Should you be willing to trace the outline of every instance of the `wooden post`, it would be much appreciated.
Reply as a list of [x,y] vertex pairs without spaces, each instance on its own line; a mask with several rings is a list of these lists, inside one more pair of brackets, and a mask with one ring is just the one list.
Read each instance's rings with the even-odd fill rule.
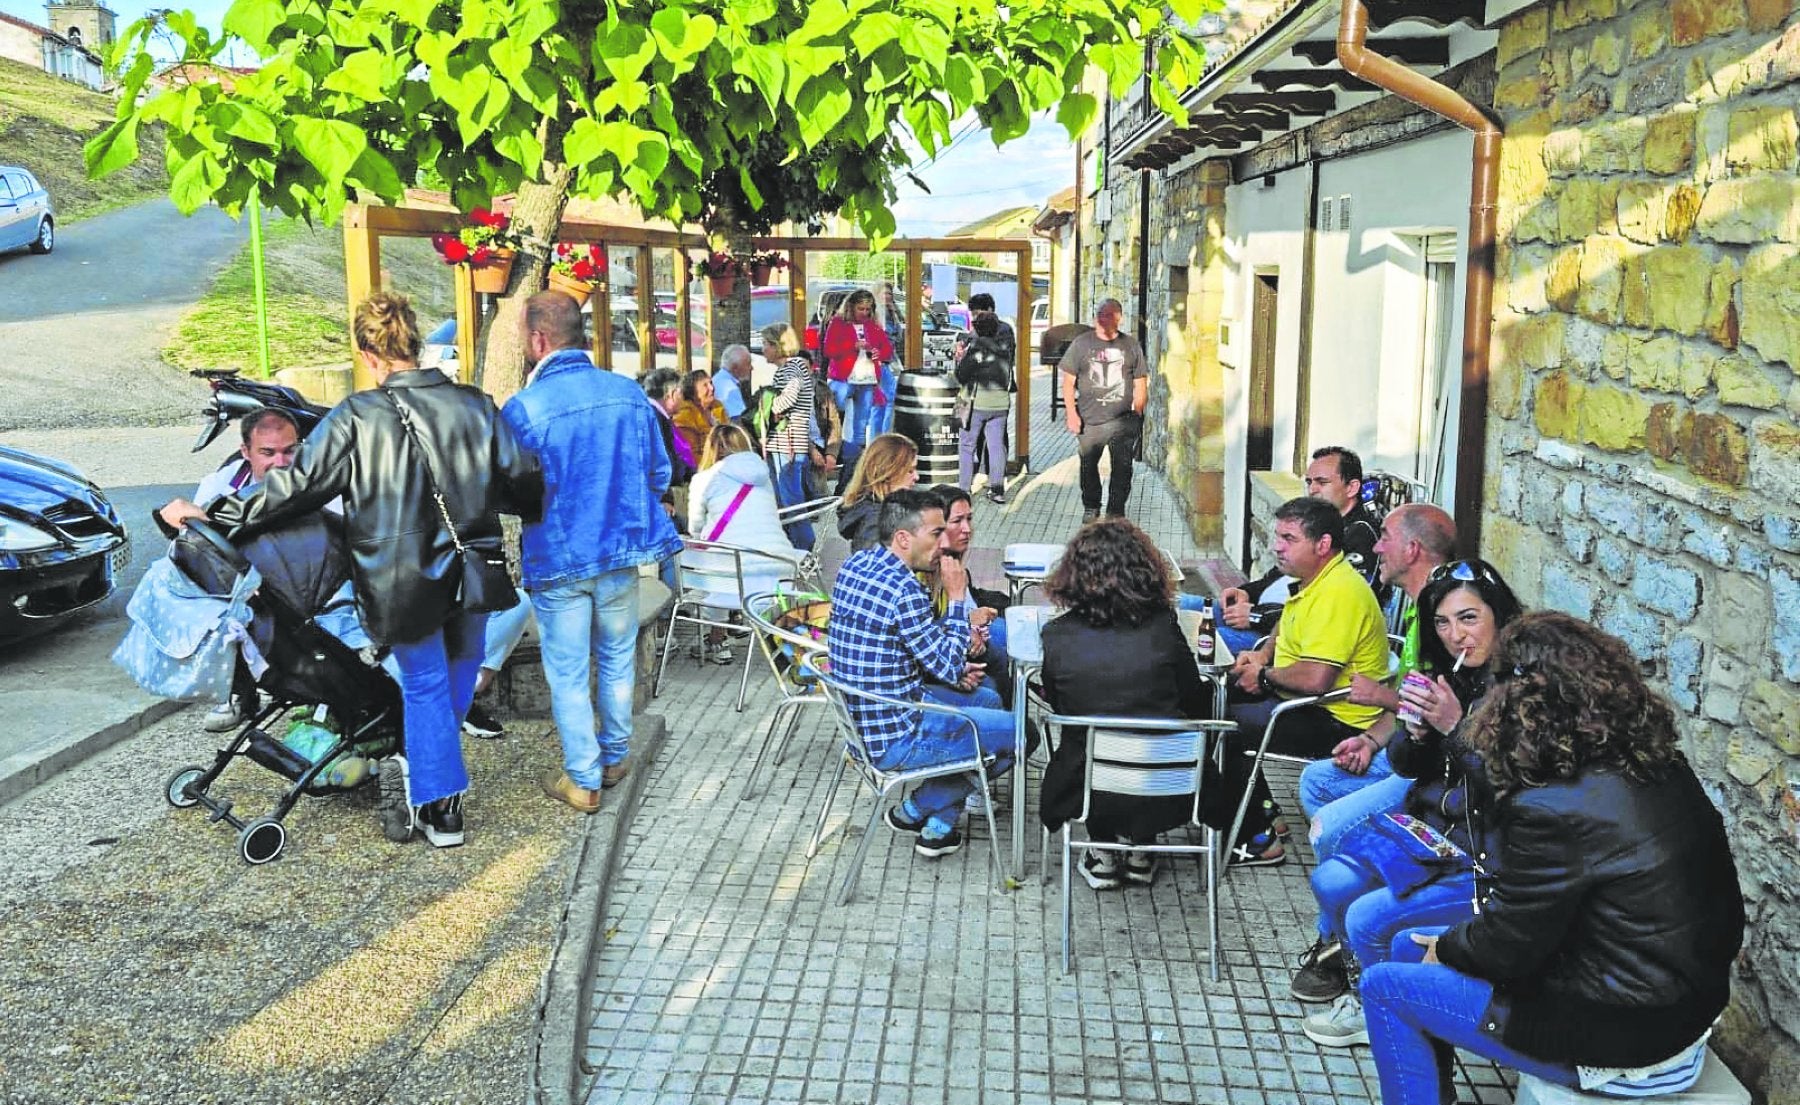
[[456,265],[453,269],[455,316],[457,320],[458,377],[461,383],[474,383],[481,315],[478,298],[473,289],[472,271],[468,265]]
[[592,311],[590,315],[593,332],[592,336],[595,364],[604,371],[612,371],[612,316],[610,278],[612,264],[611,249],[602,241],[601,246],[606,262],[602,277],[598,283],[594,295]]
[[[691,334],[691,299],[688,282],[689,256],[684,248],[675,248],[674,253],[674,276],[676,300],[677,352],[681,373],[684,378],[692,365]],[[709,296],[706,308],[709,337],[712,333],[713,307]]]
[[910,302],[905,342],[908,359],[907,367],[913,371],[921,371],[924,365],[922,340],[923,334],[922,317],[927,305],[921,291],[923,272],[922,252],[916,248],[908,248],[905,252],[907,289],[901,302]]
[[[350,349],[355,350],[354,318],[357,306],[381,287],[379,237],[369,224],[367,207],[361,205],[351,205],[346,210],[344,222],[348,310],[348,322],[350,329]],[[364,390],[375,386],[375,379],[357,358],[352,357],[353,390]],[[464,327],[459,316],[459,334]]]
[[646,244],[638,246],[636,252],[636,262],[638,317],[637,327],[639,342],[639,378],[655,367],[656,349],[654,322],[655,298],[652,247]]
[[794,332],[803,343],[806,324],[807,294],[807,250],[796,247],[791,250],[789,271],[790,289],[790,324]]
[[1030,467],[1031,373],[1033,350],[1030,334],[1032,273],[1031,250],[1028,246],[1019,252],[1017,265],[1019,294],[1015,327],[1017,396],[1015,404],[1015,455],[1020,473],[1028,472]]

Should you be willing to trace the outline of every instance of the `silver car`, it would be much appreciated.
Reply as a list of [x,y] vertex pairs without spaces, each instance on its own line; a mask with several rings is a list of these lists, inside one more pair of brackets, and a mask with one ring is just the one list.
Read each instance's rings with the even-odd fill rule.
[[32,253],[49,254],[54,247],[55,212],[48,192],[31,173],[20,167],[0,165],[0,252],[27,247]]

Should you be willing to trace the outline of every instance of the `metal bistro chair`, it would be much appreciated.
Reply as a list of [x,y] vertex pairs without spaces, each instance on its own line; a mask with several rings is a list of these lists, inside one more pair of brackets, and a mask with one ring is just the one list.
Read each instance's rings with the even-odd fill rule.
[[[878,795],[870,819],[842,883],[840,905],[850,902],[865,855],[892,794],[910,784],[937,777],[974,774],[983,800],[989,833],[992,865],[1004,890],[1005,878],[987,773],[992,758],[981,751],[979,730],[971,719],[960,710],[928,702],[899,699],[850,686],[829,674],[829,659],[821,654],[811,654],[802,659],[803,668],[818,680],[832,709],[843,743],[834,775],[823,802],[807,851],[808,859],[815,857],[822,843],[829,812],[847,768],[854,766],[862,782]],[[850,698],[896,706],[923,714],[933,713],[954,717],[969,728],[976,752],[974,756],[928,767],[889,772],[876,767],[847,707]]]
[[1383,518],[1396,507],[1404,504],[1427,501],[1427,488],[1422,482],[1410,477],[1391,472],[1370,470],[1365,473],[1362,480],[1362,499],[1372,504],[1378,514]]
[[[1204,825],[1200,816],[1204,771],[1210,733],[1221,743],[1236,728],[1233,722],[1184,719],[1156,719],[1048,714],[1041,719],[1047,732],[1077,725],[1088,729],[1081,814],[1062,827],[1062,961],[1065,974],[1071,967],[1072,869],[1074,851],[1141,851],[1164,854],[1204,854],[1203,879],[1207,900],[1210,979],[1219,980],[1219,948],[1217,911],[1218,831]],[[1193,796],[1187,827],[1202,829],[1205,843],[1137,845],[1074,839],[1070,828],[1076,821],[1085,825],[1096,792],[1145,798]]]
[[[701,627],[702,640],[706,628],[743,629],[721,616],[707,614],[708,610],[744,611],[747,595],[766,589],[770,582],[819,586],[817,563],[810,555],[786,556],[741,546],[689,537],[683,539],[684,548],[677,560],[677,585],[653,686],[653,697],[660,695],[664,672],[675,643],[675,625],[682,621]],[[745,707],[749,671],[754,659],[747,648],[735,709],[741,712]],[[722,560],[714,570],[688,563],[696,554],[730,558],[730,571],[726,571]]]
[[[826,699],[818,682],[803,670],[802,661],[809,656],[824,653],[825,643],[798,629],[777,624],[783,602],[788,597],[766,592],[747,596],[744,607],[744,614],[773,675],[781,700],[777,703],[739,800],[754,798],[758,778],[771,746],[775,746],[774,764],[781,764],[804,705],[825,704]],[[829,600],[815,598],[806,603],[807,608],[819,603],[829,608]]]
[[800,523],[813,523],[818,522],[836,511],[841,501],[841,497],[833,495],[819,498],[779,509],[777,513],[778,521],[784,526]]

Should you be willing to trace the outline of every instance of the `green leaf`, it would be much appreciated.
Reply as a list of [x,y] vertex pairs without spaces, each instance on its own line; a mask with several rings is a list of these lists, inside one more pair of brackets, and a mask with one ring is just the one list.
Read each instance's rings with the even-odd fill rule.
[[750,203],[753,209],[760,210],[764,204],[762,193],[756,188],[747,165],[739,164],[739,183],[745,197]]
[[526,69],[530,66],[533,51],[529,42],[511,38],[498,38],[490,43],[488,49],[489,57],[497,69],[514,85],[521,84]]
[[367,139],[362,129],[350,123],[340,120],[298,116],[291,120],[294,147],[329,182],[343,180],[367,147]]
[[596,35],[593,48],[595,64],[611,74],[616,81],[639,80],[646,67],[656,55],[657,47],[641,25],[627,23],[620,23],[609,31]]
[[510,23],[508,38],[529,45],[533,44],[558,25],[559,7],[549,3],[523,3]]
[[947,59],[944,70],[944,87],[951,97],[952,113],[959,115],[981,97],[980,76],[973,63],[961,54],[954,54]]
[[840,0],[813,0],[806,8],[806,19],[801,28],[790,36],[790,41],[800,45],[833,38],[850,23],[850,15]]
[[591,118],[582,117],[573,123],[563,140],[563,157],[571,165],[585,167],[597,161],[608,152],[601,125]]
[[286,22],[288,14],[280,0],[235,0],[223,17],[221,27],[224,32],[238,37],[259,54],[267,54],[270,50],[272,33]]
[[794,106],[802,138],[807,148],[815,147],[828,136],[849,110],[852,99],[841,78],[835,74],[827,74],[808,81],[802,88]]
[[210,155],[202,153],[185,160],[171,175],[170,198],[184,215],[191,214],[209,200],[224,182],[225,172]]
[[398,201],[403,191],[402,183],[394,167],[387,157],[372,148],[365,149],[351,170],[350,181],[388,201]]
[[738,73],[751,81],[766,102],[771,112],[776,111],[781,101],[786,68],[780,46],[751,45],[733,57]]
[[594,108],[596,115],[605,116],[615,111],[626,116],[634,115],[647,105],[650,97],[650,85],[640,81],[614,82],[604,87],[595,95]]
[[[692,14],[679,8],[661,8],[650,19],[651,34],[661,55],[673,62],[683,63],[705,50],[717,33],[717,24],[710,16],[703,14]],[[684,71],[688,66],[678,64],[678,71]]]
[[519,165],[528,172],[534,172],[542,161],[544,154],[542,146],[533,130],[526,127],[518,127],[503,133],[496,134],[493,140],[494,147],[500,154]]
[[1098,115],[1099,103],[1096,97],[1086,93],[1076,92],[1065,97],[1058,108],[1056,118],[1065,128],[1072,143],[1087,131]]
[[97,179],[135,162],[139,155],[136,133],[138,122],[138,115],[127,115],[87,142],[84,148],[84,158],[88,175],[91,179]]
[[387,56],[381,51],[369,49],[355,52],[344,58],[339,68],[328,75],[322,83],[324,88],[349,94],[369,102],[381,102],[388,98]]

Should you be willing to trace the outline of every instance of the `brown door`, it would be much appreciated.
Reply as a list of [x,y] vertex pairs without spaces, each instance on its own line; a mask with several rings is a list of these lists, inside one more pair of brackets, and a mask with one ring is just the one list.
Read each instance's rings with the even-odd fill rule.
[[1246,451],[1244,510],[1241,560],[1241,568],[1248,572],[1252,560],[1251,473],[1271,470],[1273,465],[1274,388],[1278,287],[1278,275],[1256,275],[1253,286],[1251,350]]

